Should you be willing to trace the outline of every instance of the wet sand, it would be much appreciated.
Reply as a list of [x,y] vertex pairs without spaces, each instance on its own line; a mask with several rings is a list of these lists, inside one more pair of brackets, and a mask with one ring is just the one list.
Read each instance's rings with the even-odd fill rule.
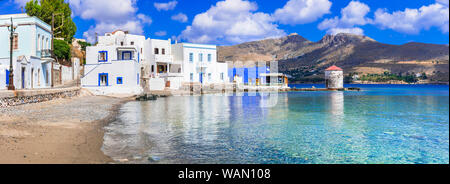
[[118,109],[120,105],[129,100],[129,98],[118,98],[98,96],[84,96],[70,99],[60,99],[47,102],[4,108],[0,108],[0,164],[100,164],[113,162],[113,160],[105,155],[101,150],[104,135],[103,128],[106,124],[114,120]]

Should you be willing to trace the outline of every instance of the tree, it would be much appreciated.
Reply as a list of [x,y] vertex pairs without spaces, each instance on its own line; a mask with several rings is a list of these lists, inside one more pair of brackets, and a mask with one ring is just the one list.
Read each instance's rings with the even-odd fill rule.
[[55,39],[54,42],[54,46],[55,48],[54,53],[59,63],[64,63],[61,61],[70,61],[71,55],[71,50],[70,45],[66,42],[62,40]]
[[86,51],[86,47],[91,46],[92,46],[90,43],[81,41],[78,41],[78,44],[81,46],[81,50],[85,52]]
[[25,7],[26,13],[30,16],[35,16],[39,18],[48,24],[52,25],[52,15],[55,14],[55,22],[54,27],[56,28],[54,31],[54,37],[63,38],[66,42],[71,42],[75,34],[77,29],[75,24],[72,19],[71,14],[72,16],[72,11],[70,8],[69,3],[65,3],[64,0],[34,0],[27,3]]

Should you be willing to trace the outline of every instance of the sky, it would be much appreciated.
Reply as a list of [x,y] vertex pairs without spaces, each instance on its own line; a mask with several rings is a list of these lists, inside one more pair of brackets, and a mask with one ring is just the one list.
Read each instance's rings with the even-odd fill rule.
[[[73,13],[72,17],[77,26],[76,38],[84,38],[91,42],[95,41],[95,33],[102,35],[107,32],[111,32],[117,29],[126,30],[134,34],[144,35],[148,38],[177,40],[183,42],[223,45],[232,45],[245,42],[280,37],[296,33],[312,41],[317,41],[327,34],[350,33],[368,36],[380,42],[391,44],[404,44],[410,42],[418,42],[440,44],[449,44],[449,0],[275,0],[158,0],[154,1],[146,0],[66,0],[71,6]],[[0,14],[21,13],[21,9],[28,0],[0,0]]]

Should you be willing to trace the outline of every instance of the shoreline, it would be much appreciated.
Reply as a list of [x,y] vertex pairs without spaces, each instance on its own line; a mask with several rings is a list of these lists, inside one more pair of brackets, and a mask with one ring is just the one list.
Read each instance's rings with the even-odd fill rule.
[[79,96],[77,97],[60,99],[44,102],[4,108],[0,108],[0,156],[0,164],[100,164],[115,163],[112,159],[103,153],[102,149],[105,130],[103,128],[116,119],[121,106],[133,99],[126,97],[88,96]]

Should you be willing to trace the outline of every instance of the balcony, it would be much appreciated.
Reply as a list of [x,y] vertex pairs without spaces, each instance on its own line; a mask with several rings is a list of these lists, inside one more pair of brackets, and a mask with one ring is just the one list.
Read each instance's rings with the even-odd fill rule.
[[38,50],[38,54],[40,54],[40,57],[43,58],[52,58],[52,53],[53,53],[51,49],[47,49],[39,51]]
[[173,56],[171,55],[154,55],[154,61],[157,63],[172,63],[173,61]]
[[197,66],[195,67],[200,68],[207,68],[212,64],[209,62],[198,62],[194,64]]

